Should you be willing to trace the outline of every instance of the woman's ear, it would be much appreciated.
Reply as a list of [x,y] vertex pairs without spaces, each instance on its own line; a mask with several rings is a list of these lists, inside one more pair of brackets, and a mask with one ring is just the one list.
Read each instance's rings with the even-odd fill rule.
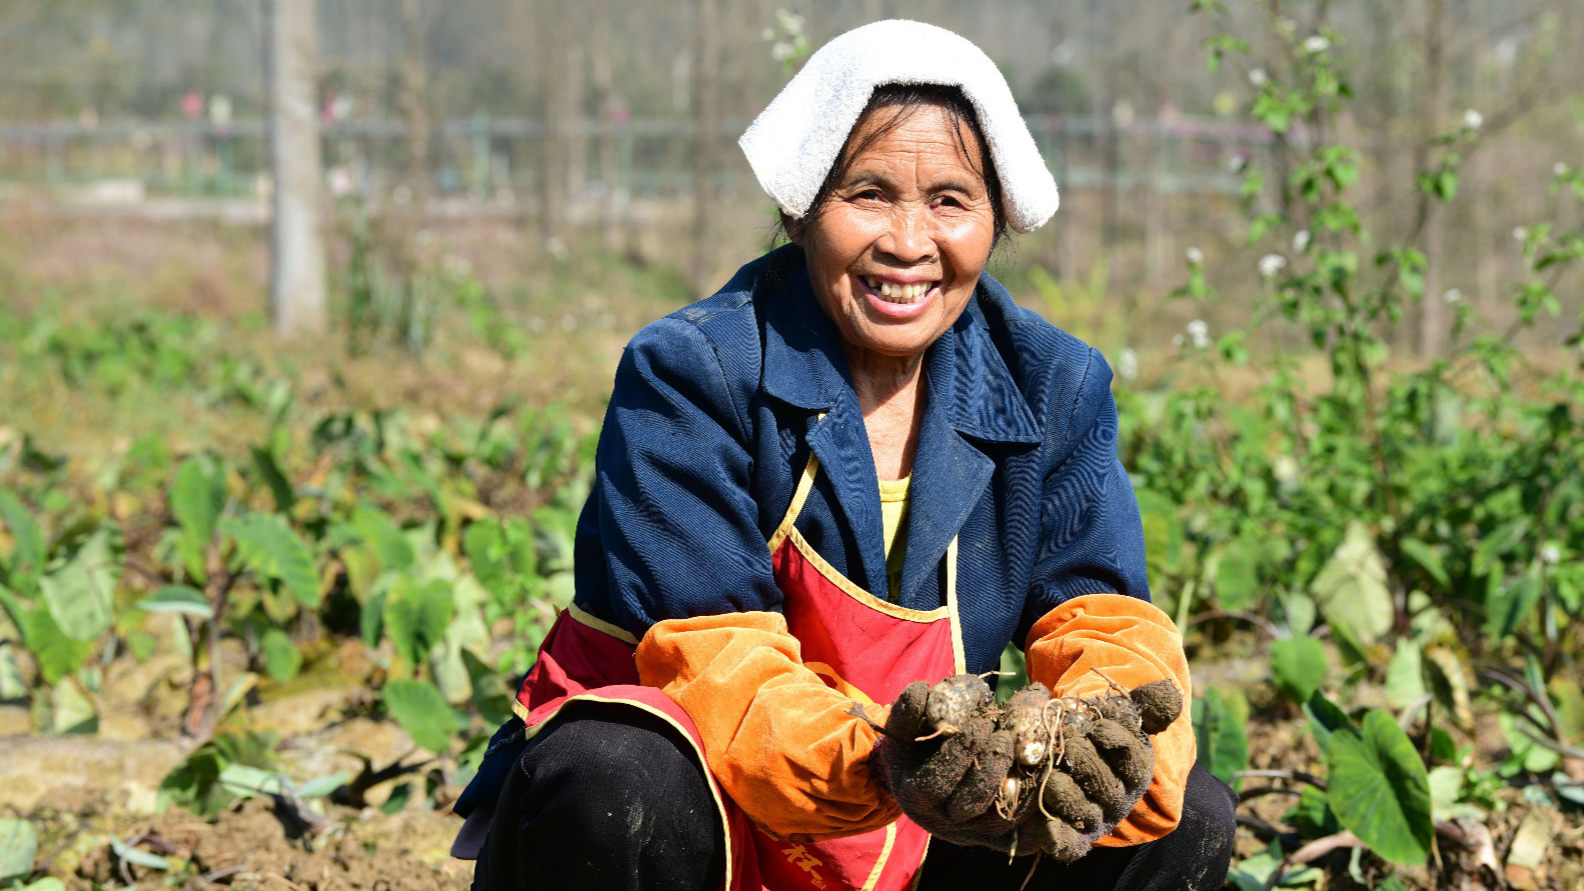
[[802,218],[793,218],[782,212],[781,217],[782,227],[787,236],[788,240],[800,247],[807,247],[804,243],[807,215]]

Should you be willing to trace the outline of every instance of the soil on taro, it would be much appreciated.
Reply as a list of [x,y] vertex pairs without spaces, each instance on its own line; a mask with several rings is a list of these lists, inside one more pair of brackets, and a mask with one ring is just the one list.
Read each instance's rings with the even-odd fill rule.
[[[0,705],[0,814],[28,818],[39,829],[38,867],[77,891],[126,886],[214,891],[219,887],[296,891],[447,891],[470,886],[473,864],[448,857],[449,844],[461,821],[448,809],[459,790],[444,783],[452,764],[444,761],[369,789],[363,808],[322,803],[332,827],[310,838],[300,833],[264,799],[241,802],[211,821],[172,808],[156,813],[156,788],[188,749],[174,738],[172,714],[181,705],[172,665],[140,667],[141,676],[116,678],[115,689],[144,691],[133,701],[102,703],[100,733],[91,737],[44,738],[28,735],[25,709]],[[1468,830],[1475,843],[1463,848],[1443,836],[1438,841],[1439,868],[1399,870],[1398,877],[1408,889],[1518,889],[1522,891],[1571,891],[1584,887],[1584,825],[1578,818],[1529,805],[1516,785],[1501,791],[1509,807]],[[345,679],[358,674],[342,664],[253,704],[246,712],[249,724],[281,734],[280,769],[298,780],[361,768],[365,757],[377,767],[421,757],[395,723],[369,716],[366,691]],[[1218,656],[1194,659],[1195,686],[1241,687],[1252,705],[1248,731],[1252,768],[1318,772],[1324,765],[1301,719],[1271,691],[1261,659]],[[1238,857],[1263,851],[1296,798],[1287,792],[1251,796],[1239,809]],[[1359,883],[1349,869],[1350,849],[1344,848],[1315,861],[1326,873],[1320,889],[1362,889],[1382,876],[1365,857]],[[164,858],[173,866],[169,873],[124,863],[111,852],[112,837]],[[1495,764],[1501,755],[1501,735],[1492,722],[1471,736],[1485,765]],[[1525,832],[1532,848],[1538,831],[1542,853],[1537,868],[1516,868],[1510,855]],[[399,782],[409,782],[415,794],[400,808],[381,808]],[[1290,784],[1280,779],[1245,778],[1243,792]],[[422,793],[427,779],[439,782],[432,797]]]

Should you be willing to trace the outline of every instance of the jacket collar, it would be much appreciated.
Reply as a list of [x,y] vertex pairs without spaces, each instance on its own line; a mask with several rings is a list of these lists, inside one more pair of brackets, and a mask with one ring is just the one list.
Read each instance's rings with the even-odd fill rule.
[[[907,547],[901,579],[901,604],[927,610],[938,604],[916,603],[921,586],[940,561],[992,477],[996,463],[978,443],[1036,445],[1043,441],[1030,408],[991,338],[979,301],[1010,299],[998,283],[986,274],[961,318],[931,346],[925,357],[925,404],[911,487]],[[765,317],[764,391],[801,409],[826,413],[808,439],[850,525],[863,566],[848,568],[855,581],[883,598],[886,593],[886,572],[876,471],[838,330],[816,303],[800,250],[793,256],[776,257],[785,271],[778,286],[759,294]]]

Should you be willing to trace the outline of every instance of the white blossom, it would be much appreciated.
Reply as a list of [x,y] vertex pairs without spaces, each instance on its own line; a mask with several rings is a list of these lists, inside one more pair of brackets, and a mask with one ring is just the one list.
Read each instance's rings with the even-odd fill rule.
[[1249,82],[1254,86],[1258,88],[1262,88],[1270,81],[1267,73],[1263,68],[1257,67],[1250,70],[1248,76]]
[[766,43],[774,42],[777,36],[775,29],[767,27],[762,30],[762,38]]
[[774,60],[779,62],[783,62],[789,59],[793,56],[795,49],[793,45],[785,41],[778,41],[773,44],[771,51],[771,55]]
[[1265,278],[1273,277],[1286,267],[1288,262],[1284,256],[1272,253],[1264,256],[1258,262],[1258,269],[1261,276]]
[[1277,456],[1272,463],[1272,474],[1276,481],[1285,488],[1292,488],[1298,483],[1300,474],[1299,464],[1291,455],[1283,454]]
[[1306,229],[1297,231],[1293,236],[1292,243],[1295,253],[1303,253],[1312,241],[1311,233]]
[[1553,172],[1555,176],[1560,177],[1566,175],[1569,169],[1566,163],[1559,161],[1553,167]]
[[1463,117],[1463,123],[1464,127],[1470,130],[1477,130],[1481,128],[1483,124],[1483,116],[1478,110],[1470,108],[1465,111]]
[[1228,159],[1227,166],[1229,171],[1233,173],[1239,173],[1248,165],[1248,159],[1244,156],[1240,154],[1236,154]]
[[1137,378],[1139,370],[1139,364],[1136,352],[1130,348],[1124,348],[1121,352],[1118,359],[1118,372],[1123,379],[1132,380]]
[[343,197],[351,193],[353,188],[353,179],[349,170],[344,166],[339,165],[331,168],[327,173],[327,185],[331,194],[336,197]]
[[1187,324],[1186,329],[1194,347],[1202,349],[1208,347],[1210,343],[1208,327],[1207,323],[1200,319],[1194,319]]
[[1460,289],[1454,287],[1445,291],[1443,295],[1443,302],[1448,305],[1454,305],[1460,303],[1463,299],[1463,295]]
[[1528,236],[1528,231],[1526,227],[1521,226],[1513,228],[1512,235],[1516,241],[1523,242],[1527,240]]
[[1303,45],[1304,50],[1311,54],[1317,54],[1326,51],[1330,46],[1329,40],[1323,36],[1319,35],[1314,35],[1306,39]]
[[1195,246],[1190,246],[1185,253],[1186,259],[1189,264],[1197,266],[1203,263],[1204,255],[1201,249]]
[[1173,337],[1172,342],[1175,347],[1181,348],[1185,343],[1185,339],[1182,334],[1178,334]]
[[1539,555],[1542,562],[1549,564],[1554,565],[1560,562],[1561,556],[1560,549],[1558,545],[1554,543],[1548,543],[1541,548]]

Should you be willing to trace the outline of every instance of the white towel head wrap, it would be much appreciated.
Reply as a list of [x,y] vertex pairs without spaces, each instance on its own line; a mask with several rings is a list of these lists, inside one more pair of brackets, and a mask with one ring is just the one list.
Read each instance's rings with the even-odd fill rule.
[[1013,230],[1024,234],[1039,227],[1058,209],[1058,189],[1018,109],[1007,82],[993,62],[972,42],[944,28],[909,20],[886,20],[865,25],[840,35],[817,51],[738,140],[763,189],[789,217],[802,218],[811,208],[811,204],[876,87],[891,84],[923,84],[958,87],[975,110],[1001,182],[1004,217]]

